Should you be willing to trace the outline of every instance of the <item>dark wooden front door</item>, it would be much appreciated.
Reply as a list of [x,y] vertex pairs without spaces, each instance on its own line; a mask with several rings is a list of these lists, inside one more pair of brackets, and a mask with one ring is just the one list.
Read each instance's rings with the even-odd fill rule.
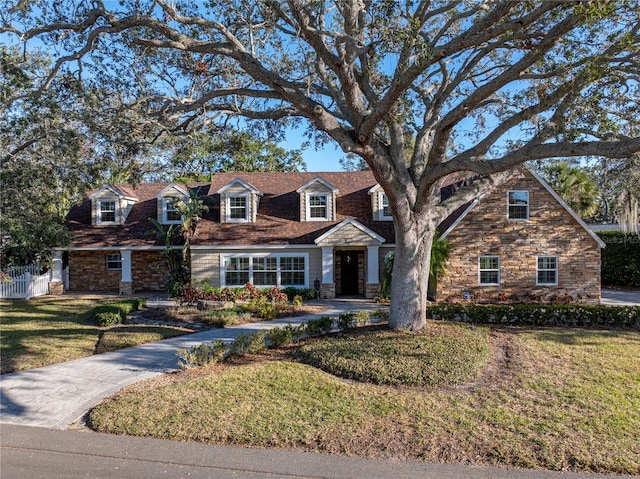
[[355,250],[346,250],[340,251],[341,269],[341,295],[359,295],[358,287],[359,279],[358,257],[359,251]]

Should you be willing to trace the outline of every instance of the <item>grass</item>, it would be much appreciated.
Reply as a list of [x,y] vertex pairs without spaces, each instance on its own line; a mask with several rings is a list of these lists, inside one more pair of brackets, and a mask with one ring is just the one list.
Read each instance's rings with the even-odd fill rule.
[[487,363],[489,356],[489,328],[479,328],[472,330],[468,325],[460,324],[453,325],[436,323],[425,332],[415,333],[411,332],[397,333],[387,330],[369,329],[335,338],[326,337],[316,341],[312,341],[301,347],[298,352],[301,360],[313,366],[340,377],[378,384],[419,386],[431,386],[459,383],[473,379]]
[[[151,334],[149,330],[139,330],[131,329],[126,335],[121,331],[114,332],[94,325],[91,319],[91,313],[94,307],[109,301],[107,300],[69,298],[64,296],[35,298],[29,301],[19,300],[0,300],[0,309],[2,316],[0,327],[1,340],[0,345],[1,373],[31,369],[89,356],[95,353],[98,346],[112,350],[119,346],[124,347],[187,333],[189,331],[172,328],[160,328]],[[103,345],[98,344],[101,336]]]
[[[493,357],[474,383],[462,386],[420,387],[393,387],[344,380],[306,364],[267,357],[245,364],[186,371],[135,385],[97,406],[91,413],[91,424],[100,431],[223,444],[286,448],[362,456],[561,470],[627,474],[640,474],[640,344],[638,332],[552,329],[491,330]],[[440,329],[431,332],[444,340],[459,333],[459,326],[439,323]],[[380,347],[379,354],[384,357],[389,350]],[[461,342],[462,352],[468,348]]]
[[122,325],[106,329],[100,336],[95,349],[95,353],[98,354],[157,341],[190,333],[193,331],[180,328],[159,326],[144,326]]

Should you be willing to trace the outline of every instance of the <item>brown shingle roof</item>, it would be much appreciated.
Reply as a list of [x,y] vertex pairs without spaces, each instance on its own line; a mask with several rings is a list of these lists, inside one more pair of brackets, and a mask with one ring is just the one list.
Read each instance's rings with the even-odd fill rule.
[[[228,246],[257,245],[315,245],[314,240],[347,218],[353,218],[384,238],[387,244],[395,242],[393,223],[389,221],[374,221],[369,190],[377,183],[371,171],[358,172],[297,172],[223,173],[216,174],[210,184],[189,185],[190,189],[197,187],[210,209],[198,224],[194,245]],[[134,205],[124,225],[91,225],[91,203],[88,197],[79,205],[72,208],[67,218],[67,225],[73,234],[72,247],[101,247],[164,246],[155,235],[144,234],[154,228],[147,218],[157,218],[157,204],[156,195],[171,183],[151,183],[134,185],[117,185],[117,189],[139,199]],[[238,177],[262,192],[255,223],[220,223],[219,190]],[[336,217],[335,221],[300,222],[299,194],[295,191],[318,176],[338,189]],[[450,226],[464,209],[463,206],[442,224]]]

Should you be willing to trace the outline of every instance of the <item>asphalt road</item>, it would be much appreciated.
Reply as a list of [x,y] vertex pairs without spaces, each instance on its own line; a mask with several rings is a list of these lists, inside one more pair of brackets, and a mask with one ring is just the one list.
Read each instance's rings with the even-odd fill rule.
[[276,478],[297,479],[397,479],[410,478],[433,479],[610,479],[621,477],[544,471],[507,469],[418,462],[369,459],[289,451],[213,446],[145,438],[109,435],[89,432],[57,430],[4,424],[0,428],[0,471],[2,479],[150,479],[162,478],[181,479],[272,479]]

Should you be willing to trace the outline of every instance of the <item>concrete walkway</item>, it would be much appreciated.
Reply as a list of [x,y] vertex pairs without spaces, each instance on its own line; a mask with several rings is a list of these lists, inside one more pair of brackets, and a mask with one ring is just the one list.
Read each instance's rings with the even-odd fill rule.
[[[298,324],[323,316],[336,316],[346,311],[379,309],[379,305],[366,302],[332,302],[327,304],[328,309],[320,314],[253,323],[220,329],[214,329],[187,335],[49,366],[0,376],[0,422],[5,423],[63,429],[79,418],[104,398],[130,384],[178,369],[176,350],[219,339],[230,344],[241,332],[247,333],[279,327],[289,324]],[[149,306],[157,304],[150,301]]]

